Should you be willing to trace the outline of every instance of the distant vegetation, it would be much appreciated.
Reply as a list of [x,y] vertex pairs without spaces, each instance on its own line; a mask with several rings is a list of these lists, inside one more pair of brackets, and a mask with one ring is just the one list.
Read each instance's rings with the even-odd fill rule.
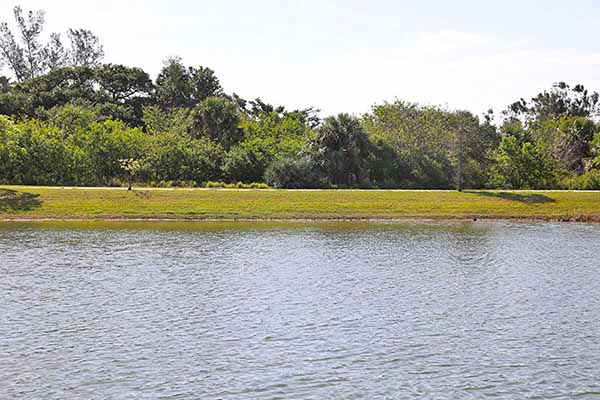
[[600,156],[599,95],[580,86],[559,83],[528,101],[522,99],[509,106],[497,119],[491,111],[480,119],[471,113],[399,101],[375,105],[370,112],[359,117],[342,114],[320,120],[316,109],[289,110],[257,99],[249,101],[224,92],[214,71],[205,67],[187,67],[180,58],[168,58],[155,81],[140,68],[102,63],[104,52],[99,39],[88,29],[69,29],[68,44],[63,44],[60,34],[52,34],[48,43],[42,43],[44,12],[24,12],[16,7],[14,24],[0,24],[0,62],[9,75],[0,77],[0,183],[36,185],[124,185],[133,180],[155,185],[217,186],[260,183],[283,188],[405,188],[600,189]]

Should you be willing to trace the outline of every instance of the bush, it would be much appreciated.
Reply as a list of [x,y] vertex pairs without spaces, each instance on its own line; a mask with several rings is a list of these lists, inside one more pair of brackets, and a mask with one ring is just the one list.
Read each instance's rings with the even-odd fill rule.
[[157,137],[152,137],[144,162],[143,174],[147,180],[164,181],[186,181],[205,182],[218,177],[223,155],[222,146],[206,138],[198,139],[191,139],[173,134],[165,134]]
[[11,183],[16,184],[21,183],[22,163],[26,150],[20,144],[22,133],[15,125],[13,121],[7,117],[0,115],[0,184],[6,184]]
[[271,186],[277,188],[299,189],[302,188],[320,188],[327,187],[326,183],[320,176],[318,166],[313,160],[305,158],[295,159],[287,158],[280,160],[274,161],[268,168],[265,174],[265,180]]
[[92,185],[96,183],[93,171],[93,163],[86,149],[75,143],[64,140],[60,131],[56,128],[38,121],[30,120],[14,125],[14,129],[7,130],[4,134],[0,132],[0,160],[5,160],[6,181],[14,184],[57,185]]
[[567,178],[563,180],[561,185],[564,189],[573,190],[600,190],[600,170],[590,170],[579,176],[575,176]]
[[242,182],[232,183],[217,182],[209,181],[203,187],[210,188],[216,188],[239,189],[269,189],[268,185],[264,183],[260,183],[254,182],[250,184],[246,184]]
[[225,187],[225,183],[223,182],[217,182],[209,181],[205,184],[205,188],[223,188]]
[[228,179],[232,181],[254,182],[263,180],[265,169],[268,162],[268,156],[261,149],[246,143],[233,147],[225,156],[223,168],[223,175]]
[[[147,186],[158,188],[192,188],[198,186],[196,181],[190,180],[162,180],[158,181],[150,181]],[[143,186],[145,183],[138,183],[138,186]]]

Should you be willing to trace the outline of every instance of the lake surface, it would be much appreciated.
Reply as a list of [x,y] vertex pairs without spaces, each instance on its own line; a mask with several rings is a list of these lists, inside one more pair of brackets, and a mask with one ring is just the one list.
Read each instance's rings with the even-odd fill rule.
[[596,398],[600,397],[600,225],[496,222],[410,222],[400,223],[245,224],[190,223],[0,223],[0,399],[403,399],[407,398],[472,399],[492,397],[512,399]]

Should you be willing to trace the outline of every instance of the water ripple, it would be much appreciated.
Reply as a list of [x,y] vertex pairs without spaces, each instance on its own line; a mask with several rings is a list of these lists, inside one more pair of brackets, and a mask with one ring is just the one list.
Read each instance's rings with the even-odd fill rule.
[[311,224],[288,226],[174,224],[165,229],[158,225],[144,224],[121,227],[0,223],[0,398],[89,399],[276,399],[525,398],[596,398],[600,393],[600,311],[599,282],[600,226],[580,224],[476,223],[431,223]]

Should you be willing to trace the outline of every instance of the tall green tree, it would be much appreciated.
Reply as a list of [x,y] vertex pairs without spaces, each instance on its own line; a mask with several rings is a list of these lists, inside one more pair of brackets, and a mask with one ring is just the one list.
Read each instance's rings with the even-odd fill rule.
[[50,41],[46,45],[43,50],[43,59],[45,70],[49,71],[60,68],[68,66],[70,63],[69,56],[70,58],[69,50],[65,48],[62,42],[61,37],[59,33],[52,33],[50,36]]
[[532,124],[543,122],[549,120],[556,120],[566,116],[586,117],[588,118],[597,116],[600,110],[600,95],[596,92],[589,92],[583,85],[579,84],[572,87],[564,82],[560,82],[553,85],[551,89],[542,92],[538,94],[529,101],[522,99],[510,105],[505,112],[505,116],[509,118],[517,118],[521,117],[525,118],[528,123]]
[[598,117],[600,112],[600,95],[596,92],[590,92],[582,85],[576,85],[572,87],[564,82],[556,83],[550,90],[539,93],[529,101],[521,100],[510,105],[504,113],[505,118],[501,130],[508,136],[515,136],[520,142],[530,142],[534,148],[543,149],[546,156],[551,158],[555,169],[554,175],[568,174],[581,175],[586,171],[586,164],[591,157],[591,143],[598,128],[594,119]]
[[192,130],[196,137],[204,135],[222,144],[225,149],[228,149],[241,141],[244,132],[239,128],[240,120],[239,112],[236,106],[230,101],[224,98],[218,97],[209,97],[196,107],[192,112],[193,123]]
[[68,35],[70,42],[70,48],[65,48],[58,33],[51,33],[49,43],[43,43],[40,38],[44,28],[45,14],[43,10],[29,11],[25,16],[21,7],[16,6],[13,12],[18,35],[14,34],[6,21],[0,23],[0,64],[6,64],[19,82],[33,79],[55,69],[70,66],[76,66],[93,68],[99,66],[104,56],[104,51],[99,38],[88,29],[68,29]]
[[499,188],[514,189],[544,189],[553,186],[556,182],[555,167],[552,159],[544,147],[525,141],[520,141],[516,136],[506,136],[501,139],[499,147],[494,155],[494,163],[492,169],[492,174],[491,186]]
[[586,162],[591,156],[591,143],[599,129],[596,123],[592,120],[586,117],[570,116],[566,116],[556,120],[550,120],[546,122],[534,131],[533,135],[536,141],[549,149],[559,168],[580,175],[586,170]]
[[91,31],[87,29],[68,29],[68,36],[71,43],[71,47],[69,55],[70,61],[70,65],[93,68],[99,66],[104,56],[104,50],[98,37]]
[[169,108],[184,107],[190,108],[199,104],[208,98],[222,95],[222,89],[219,80],[211,69],[204,67],[197,68],[184,66],[180,57],[171,57],[165,61],[162,69],[156,81],[156,85],[155,102],[165,109]]
[[148,74],[140,68],[133,68],[122,65],[105,64],[95,68],[95,77],[100,89],[106,93],[112,102],[119,103],[123,103],[128,101],[137,96],[146,97],[151,96],[153,89],[153,84]]
[[369,172],[367,168],[370,151],[370,145],[368,137],[359,120],[347,114],[342,114],[326,118],[323,123],[317,130],[317,134],[311,144],[311,150],[314,157],[319,163],[322,169],[332,183],[340,187],[350,187],[367,183],[369,179]]
[[19,81],[33,78],[41,74],[44,69],[43,50],[43,46],[40,42],[39,38],[43,28],[45,15],[43,11],[29,11],[25,17],[21,7],[17,6],[13,9],[15,21],[20,35],[20,44],[10,29],[7,22],[0,23],[0,50],[2,55],[2,59],[12,70]]

